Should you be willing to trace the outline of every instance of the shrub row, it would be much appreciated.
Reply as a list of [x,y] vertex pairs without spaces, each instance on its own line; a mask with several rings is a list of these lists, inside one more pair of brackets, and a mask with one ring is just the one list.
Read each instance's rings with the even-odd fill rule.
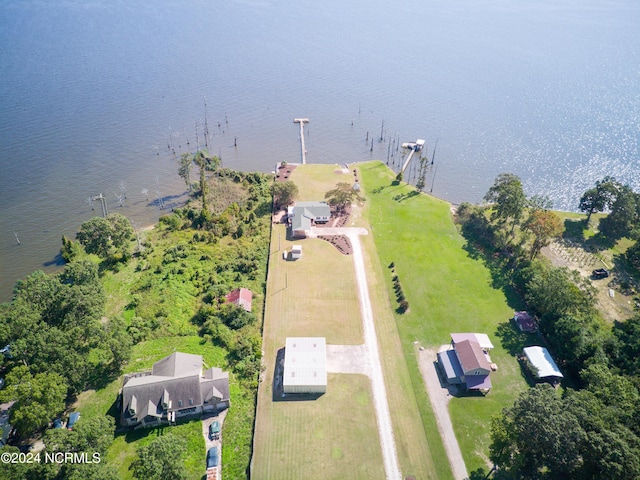
[[405,296],[398,276],[395,272],[395,265],[393,261],[389,266],[391,270],[394,290],[398,304],[397,312],[402,314],[408,311],[409,307],[409,303]]

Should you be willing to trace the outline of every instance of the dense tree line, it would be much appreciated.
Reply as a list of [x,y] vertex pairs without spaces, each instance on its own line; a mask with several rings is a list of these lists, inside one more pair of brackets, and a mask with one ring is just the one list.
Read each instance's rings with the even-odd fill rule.
[[130,354],[131,342],[122,325],[115,321],[103,322],[105,296],[96,265],[87,259],[68,264],[60,274],[49,276],[39,270],[16,283],[12,302],[3,306],[3,314],[0,318],[0,344],[8,345],[10,354],[4,361],[9,372],[6,378],[7,386],[0,395],[6,400],[18,400],[10,412],[10,420],[22,437],[44,427],[65,408],[64,400],[100,380],[116,375]]
[[640,238],[640,195],[632,190],[630,186],[622,184],[612,177],[606,177],[598,182],[597,180],[595,187],[587,190],[582,196],[579,203],[579,209],[587,214],[586,224],[588,224],[593,213],[598,212],[609,211],[608,215],[599,221],[599,230],[607,237],[614,240],[627,237],[637,240]]
[[522,292],[529,307],[539,318],[539,327],[562,368],[575,382],[580,383],[579,371],[592,362],[607,363],[606,351],[610,351],[614,340],[610,329],[606,327],[597,310],[595,292],[588,279],[584,279],[575,271],[571,271],[565,267],[559,268],[552,267],[538,260],[522,265],[513,272],[512,280],[517,289]]
[[640,475],[640,418],[636,407],[640,396],[634,384],[624,377],[613,373],[604,365],[594,365],[582,372],[587,385],[581,390],[567,390],[563,396],[549,385],[543,384],[522,393],[513,404],[491,422],[492,442],[490,449],[490,458],[498,468],[495,478],[504,479],[637,479]]
[[[567,388],[561,393],[546,385],[530,389],[521,394],[512,407],[506,409],[492,422],[490,456],[494,466],[494,478],[513,479],[627,479],[640,478],[640,415],[637,409],[640,381],[640,314],[612,326],[605,323],[597,310],[595,292],[589,280],[566,268],[556,268],[536,258],[541,242],[527,244],[524,235],[541,211],[545,212],[549,204],[536,198],[525,199],[518,177],[506,174],[499,176],[485,198],[490,203],[489,207],[460,206],[458,217],[464,235],[475,245],[487,253],[500,252],[498,257],[490,256],[507,280],[513,285],[539,319],[539,326],[549,347],[574,388]],[[609,215],[600,221],[600,232],[610,238],[636,237],[639,196],[608,176],[584,194],[579,207],[591,218],[592,213],[609,210]],[[635,254],[633,248],[626,253],[629,260]]]
[[[63,428],[47,430],[43,437],[45,449],[39,453],[39,460],[31,463],[4,463],[0,473],[0,480],[112,480],[118,477],[117,470],[105,462],[106,453],[114,438],[115,420],[111,417],[106,416],[84,419],[71,431]],[[85,454],[87,461],[83,463],[65,462],[45,462],[45,455],[53,456],[66,453]],[[11,446],[4,446],[2,452],[18,452],[19,448]]]
[[560,218],[550,210],[552,203],[548,198],[536,195],[527,198],[519,178],[512,174],[500,174],[485,196],[486,206],[475,206],[468,203],[461,204],[457,213],[458,223],[462,225],[463,233],[474,238],[477,244],[490,249],[496,249],[515,260],[531,260],[537,257],[543,247],[547,246],[553,238],[561,235],[563,230]]

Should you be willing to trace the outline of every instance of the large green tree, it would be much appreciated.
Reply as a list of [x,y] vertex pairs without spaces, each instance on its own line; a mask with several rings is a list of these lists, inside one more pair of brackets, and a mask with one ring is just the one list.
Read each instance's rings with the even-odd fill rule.
[[611,239],[618,239],[624,237],[633,237],[637,236],[637,229],[640,222],[640,197],[630,187],[625,185],[620,188],[614,202],[611,207],[611,212],[604,218],[600,222],[599,227],[601,232]]
[[617,322],[612,330],[616,341],[614,345],[614,351],[612,356],[613,364],[619,368],[624,373],[636,377],[640,376],[640,314],[636,313],[633,317],[623,322]]
[[40,373],[32,376],[27,366],[17,366],[6,375],[6,387],[0,391],[0,398],[4,401],[16,400],[10,411],[9,418],[10,422],[17,430],[20,437],[25,437],[38,430],[47,426],[50,420],[59,414],[64,410],[67,387],[65,379],[56,373]]
[[325,193],[325,198],[328,204],[335,207],[340,210],[342,210],[356,200],[362,200],[362,198],[359,194],[358,190],[353,187],[355,186],[345,182],[340,182],[333,188]]
[[577,316],[567,315],[553,320],[547,320],[543,329],[548,342],[556,357],[561,360],[565,373],[571,373],[575,379],[587,363],[607,363],[607,358],[604,351],[605,344],[610,340],[610,330],[604,328],[604,324],[597,317],[587,316]]
[[285,207],[292,203],[298,195],[298,188],[296,184],[289,180],[281,182],[274,182],[272,185],[271,190],[276,208],[280,208]]
[[95,217],[82,224],[76,238],[85,248],[88,253],[96,254],[104,260],[117,253],[123,256],[127,256],[129,252],[130,243],[134,236],[134,231],[129,220],[124,216],[118,213],[111,213],[104,218],[100,217]]
[[141,480],[183,480],[187,478],[184,466],[184,455],[187,450],[187,446],[186,441],[182,438],[171,434],[157,437],[150,443],[138,449],[138,458],[133,462],[132,466],[134,477]]
[[523,392],[516,400],[512,407],[504,409],[501,415],[493,420],[491,428],[492,442],[490,446],[490,457],[499,471],[507,472],[511,478],[532,479],[546,478],[567,479],[578,469],[581,461],[579,445],[585,441],[586,435],[574,414],[565,409],[561,399],[550,385],[543,384]]
[[504,231],[505,235],[505,245],[510,244],[513,239],[515,227],[519,225],[523,219],[526,213],[527,199],[521,181],[516,175],[508,173],[501,173],[497,177],[494,183],[490,188],[484,198],[484,200],[492,205],[491,218],[492,222],[496,222]]
[[531,275],[526,284],[526,292],[525,297],[530,305],[546,320],[548,318],[555,319],[565,315],[589,316],[593,314],[596,301],[594,290],[588,281],[580,277],[580,273],[564,268],[540,268]]
[[105,455],[114,438],[115,422],[112,416],[88,416],[74,426],[73,430],[61,429],[50,429],[46,431],[43,438],[47,454],[58,452],[83,453],[89,454],[90,463],[83,464],[65,463],[53,465],[53,470],[57,470],[56,478],[72,479],[100,480],[117,478],[117,472],[114,467],[106,463]]
[[640,241],[636,241],[631,247],[629,247],[625,253],[625,256],[630,265],[640,273]]
[[104,322],[103,317],[106,298],[103,287],[98,277],[97,266],[88,260],[67,264],[61,274],[49,276],[41,272],[35,272],[16,284],[13,300],[0,317],[0,340],[3,345],[10,344],[14,362],[28,366],[30,374],[47,373],[56,373],[64,377],[72,392],[78,392],[94,381],[108,376],[118,371],[123,362],[128,359],[131,343],[126,333],[126,325],[116,319]]
[[616,181],[613,177],[608,176],[603,179],[598,181],[594,187],[584,192],[579,202],[579,210],[587,213],[586,223],[588,224],[593,213],[597,212],[601,212],[606,209],[611,208],[621,187],[620,183]]

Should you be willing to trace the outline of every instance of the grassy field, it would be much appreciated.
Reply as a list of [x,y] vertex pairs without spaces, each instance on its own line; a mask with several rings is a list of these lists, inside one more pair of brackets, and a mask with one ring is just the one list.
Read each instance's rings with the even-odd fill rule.
[[306,164],[295,169],[290,176],[290,180],[296,183],[298,187],[299,193],[296,200],[301,201],[322,201],[326,192],[334,187],[338,182],[347,182],[351,183],[353,180],[353,173],[342,173],[342,169],[345,165],[336,165]]
[[[517,297],[501,284],[500,278],[492,275],[472,249],[468,248],[452,222],[449,203],[421,194],[415,194],[415,188],[404,184],[395,184],[393,173],[379,161],[358,165],[363,180],[374,237],[381,264],[385,266],[393,262],[410,306],[410,311],[404,315],[395,314],[414,389],[418,396],[426,396],[415,356],[414,340],[425,346],[437,347],[450,341],[449,332],[474,332],[487,333],[496,347],[490,354],[500,370],[492,374],[493,389],[487,397],[470,397],[454,398],[450,404],[452,420],[469,472],[487,465],[490,418],[512,403],[515,395],[527,387],[516,360],[500,340],[506,334],[511,340],[510,327],[506,323],[513,314],[513,309],[519,307]],[[431,430],[431,412],[425,410],[427,403],[421,402],[421,413],[427,431]],[[386,274],[388,292],[392,292],[391,274]]]
[[330,375],[327,393],[314,401],[273,401],[273,374],[277,351],[283,347],[287,336],[324,336],[329,344],[361,344],[363,339],[358,302],[355,292],[355,276],[350,257],[341,255],[327,242],[315,239],[295,242],[303,244],[303,259],[294,262],[282,260],[282,251],[289,249],[294,242],[286,240],[285,225],[274,225],[272,236],[263,337],[264,361],[266,368],[260,386],[252,465],[252,479],[284,478],[344,478],[344,472],[353,472],[356,478],[384,478],[382,460],[368,379],[360,376]]
[[[325,336],[329,344],[361,344],[363,340],[358,301],[355,291],[355,276],[350,257],[341,254],[328,242],[317,239],[311,239],[291,241],[286,238],[286,230],[284,225],[274,225],[271,246],[271,255],[266,304],[268,309],[266,313],[271,321],[269,328],[273,348],[281,348],[287,336]],[[290,251],[293,244],[303,244],[303,259],[299,261],[283,261],[282,251]],[[278,316],[276,320],[271,316]]]
[[327,393],[312,401],[281,401],[264,403],[257,419],[263,426],[270,425],[268,430],[260,429],[260,436],[256,431],[252,479],[333,479],[338,480],[346,478],[381,479],[385,478],[380,447],[378,440],[370,383],[367,377],[360,375],[329,374]]
[[[272,400],[273,365],[277,350],[283,347],[286,336],[326,336],[328,344],[359,344],[363,342],[361,320],[355,286],[354,268],[350,257],[341,255],[328,242],[312,239],[295,241],[303,245],[303,260],[296,262],[283,262],[281,253],[294,242],[287,241],[284,226],[278,225],[273,228],[263,337],[266,369],[260,388],[252,467],[252,478],[296,478],[302,475],[301,462],[305,468],[304,477],[312,478],[383,478],[384,474],[374,411],[371,402],[370,382],[366,377],[355,375],[330,375],[327,393],[313,402],[282,402]],[[424,478],[450,478],[448,463],[433,458],[444,458],[444,451],[431,415],[430,430],[437,432],[429,438],[424,429],[419,404],[425,401],[415,395],[388,297],[383,270],[377,257],[371,235],[362,238],[367,269],[368,281],[382,358],[400,466],[403,474]],[[295,170],[291,177],[299,187],[301,200],[318,200],[339,181],[353,181],[353,175],[335,174],[338,167],[329,165],[306,165]],[[367,223],[358,211],[359,224]],[[306,461],[300,462],[302,452]]]

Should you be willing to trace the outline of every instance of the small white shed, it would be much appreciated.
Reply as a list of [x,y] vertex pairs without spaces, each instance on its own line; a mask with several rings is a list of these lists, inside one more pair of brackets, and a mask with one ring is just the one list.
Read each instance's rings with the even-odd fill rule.
[[302,246],[300,245],[293,245],[292,247],[291,254],[291,258],[295,260],[298,259],[302,258]]

